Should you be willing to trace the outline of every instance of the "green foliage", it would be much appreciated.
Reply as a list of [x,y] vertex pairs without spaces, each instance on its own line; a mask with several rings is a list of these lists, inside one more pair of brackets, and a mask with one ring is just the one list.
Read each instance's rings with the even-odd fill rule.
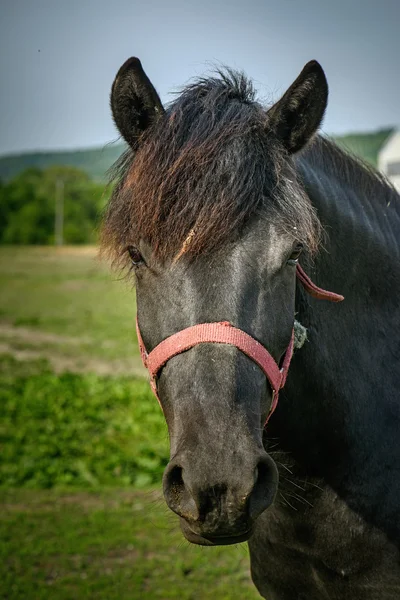
[[7,244],[54,244],[55,203],[57,191],[57,185],[63,184],[64,212],[64,241],[68,244],[75,244],[93,242],[97,236],[96,229],[99,219],[99,215],[106,201],[109,191],[104,189],[104,186],[93,182],[86,173],[73,167],[54,166],[43,171],[37,168],[29,168],[7,183],[3,183],[0,187],[0,243]]
[[67,373],[57,376],[42,364],[35,370],[28,363],[29,373],[24,375],[18,362],[4,355],[1,360],[0,419],[0,485],[8,487],[23,486],[42,488],[49,488],[56,485],[95,486],[102,484],[113,485],[132,485],[141,487],[160,480],[168,458],[167,432],[164,418],[145,380],[123,377],[102,377],[92,374],[82,375]]

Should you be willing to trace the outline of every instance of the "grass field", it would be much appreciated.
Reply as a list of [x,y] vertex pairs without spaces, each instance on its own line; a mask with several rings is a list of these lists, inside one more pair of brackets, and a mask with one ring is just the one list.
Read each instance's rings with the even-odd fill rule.
[[233,548],[203,548],[191,546],[183,540],[172,515],[168,514],[158,491],[131,491],[115,489],[106,489],[98,492],[13,490],[0,492],[0,536],[3,541],[0,547],[0,598],[27,600],[73,600],[90,599],[113,600],[145,600],[179,598],[183,600],[230,599],[250,600],[259,597],[249,579],[247,547],[243,545]]
[[117,274],[112,275],[107,266],[99,261],[96,249],[92,247],[68,247],[56,249],[48,247],[13,247],[0,249],[0,351],[20,352],[20,358],[41,356],[50,360],[56,370],[91,371],[116,374],[120,373],[145,375],[138,353],[134,328],[135,308],[135,298],[130,280],[118,280]]
[[0,254],[0,598],[9,600],[76,599],[122,600],[127,599],[254,599],[259,597],[250,580],[247,546],[201,549],[183,541],[176,518],[166,507],[161,495],[161,473],[168,454],[167,430],[162,415],[144,380],[134,332],[134,295],[128,283],[116,280],[97,259],[93,248],[2,248]]

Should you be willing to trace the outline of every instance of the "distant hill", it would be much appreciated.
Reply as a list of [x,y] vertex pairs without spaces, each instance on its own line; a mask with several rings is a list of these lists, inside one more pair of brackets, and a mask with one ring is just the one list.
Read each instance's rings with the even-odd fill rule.
[[107,170],[116,160],[125,149],[125,145],[121,143],[113,143],[100,148],[86,149],[69,151],[37,152],[0,156],[0,179],[7,181],[27,168],[32,167],[37,167],[43,169],[51,166],[58,165],[76,167],[81,169],[89,174],[91,178],[98,182],[105,181],[105,175]]
[[393,126],[392,128],[386,128],[375,132],[365,133],[351,133],[343,136],[339,136],[334,138],[338,145],[356,155],[359,156],[376,167],[377,165],[377,159],[379,151],[388,137],[389,137],[394,130]]
[[[60,165],[77,167],[85,171],[96,181],[105,181],[105,173],[120,155],[125,147],[123,143],[113,143],[100,148],[82,150],[55,152],[38,152],[4,156],[0,158],[0,179],[7,181],[28,167],[44,168],[55,165]],[[365,160],[376,166],[378,152],[384,142],[393,130],[393,128],[387,128],[376,132],[366,133],[354,133],[333,138],[340,146],[361,157]]]

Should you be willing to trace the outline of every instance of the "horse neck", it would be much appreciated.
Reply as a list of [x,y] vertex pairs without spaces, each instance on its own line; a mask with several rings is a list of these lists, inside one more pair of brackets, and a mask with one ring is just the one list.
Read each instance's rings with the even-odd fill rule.
[[[378,288],[374,291],[384,296],[391,290],[392,284],[390,274],[397,274],[400,255],[400,197],[395,190],[388,185],[381,176],[346,154],[328,140],[318,137],[310,148],[298,162],[299,171],[311,201],[316,209],[325,232],[322,248],[315,261],[315,272],[324,277],[323,285],[332,285],[339,292],[355,301],[363,301],[368,293],[368,288]],[[383,278],[383,270],[387,276]]]
[[[309,341],[295,354],[279,410],[272,420],[268,433],[279,438],[284,448],[318,475],[330,477],[332,485],[340,479],[344,482],[350,469],[375,468],[388,448],[399,454],[397,438],[399,423],[397,392],[400,382],[400,374],[396,375],[390,367],[395,357],[400,358],[399,338],[392,333],[398,329],[398,299],[400,295],[400,277],[398,267],[400,256],[400,197],[391,189],[346,156],[335,154],[328,142],[318,140],[312,149],[305,153],[298,163],[300,175],[327,234],[322,248],[309,270],[316,284],[344,295],[344,303],[335,304],[310,298],[298,287],[297,318],[308,330]],[[372,451],[375,460],[369,460]]]

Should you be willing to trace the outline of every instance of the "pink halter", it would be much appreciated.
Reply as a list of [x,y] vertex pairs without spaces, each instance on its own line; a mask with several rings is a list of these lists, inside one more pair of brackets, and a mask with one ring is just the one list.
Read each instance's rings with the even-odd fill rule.
[[[265,426],[276,408],[278,401],[279,391],[284,387],[293,353],[294,343],[294,328],[292,332],[291,338],[280,368],[266,348],[251,336],[242,330],[235,327],[226,321],[198,324],[184,329],[172,335],[159,343],[151,352],[147,353],[140,331],[138,322],[136,318],[136,327],[139,346],[143,363],[149,372],[151,387],[161,406],[157,391],[156,378],[161,368],[167,363],[169,359],[201,343],[221,343],[235,346],[242,352],[254,361],[261,369],[269,381],[273,394],[271,407]],[[343,300],[343,296],[322,289],[315,285],[298,264],[296,273],[299,280],[309,294],[316,298],[339,302]]]

